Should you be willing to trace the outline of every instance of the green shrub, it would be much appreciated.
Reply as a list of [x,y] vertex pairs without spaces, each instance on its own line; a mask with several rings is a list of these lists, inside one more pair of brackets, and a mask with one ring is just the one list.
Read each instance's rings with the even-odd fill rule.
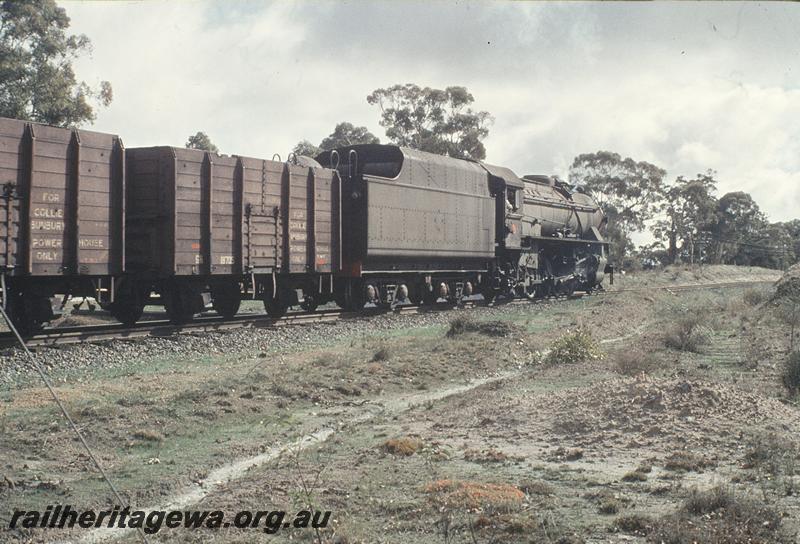
[[569,364],[578,363],[590,360],[598,360],[603,358],[603,354],[598,344],[592,336],[589,330],[585,328],[580,328],[572,332],[564,335],[555,341],[545,359],[545,363],[550,364],[564,363]]

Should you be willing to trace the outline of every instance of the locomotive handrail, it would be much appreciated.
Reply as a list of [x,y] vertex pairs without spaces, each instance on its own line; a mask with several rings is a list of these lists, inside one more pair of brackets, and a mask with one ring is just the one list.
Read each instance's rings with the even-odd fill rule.
[[281,159],[280,154],[276,153],[272,155],[272,160],[275,161],[277,157],[277,162],[281,162]]
[[356,150],[350,149],[348,156],[348,178],[352,180],[354,173],[357,173],[358,159],[358,154]]
[[331,168],[337,171],[340,164],[340,156],[337,150],[332,150],[330,153],[330,159]]

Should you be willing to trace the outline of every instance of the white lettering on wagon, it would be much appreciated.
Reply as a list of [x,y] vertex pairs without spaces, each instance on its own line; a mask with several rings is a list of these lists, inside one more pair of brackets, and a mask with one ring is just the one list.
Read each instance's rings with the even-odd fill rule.
[[103,249],[105,246],[103,239],[89,238],[79,238],[79,247],[82,249]]
[[31,230],[49,231],[64,232],[64,221],[37,220],[31,220]]
[[63,247],[62,244],[63,240],[60,238],[32,238],[31,243],[32,243],[32,247],[36,249],[41,248],[54,248],[59,249]]
[[54,218],[63,219],[64,215],[63,209],[59,208],[34,208],[33,212],[33,216],[39,218]]

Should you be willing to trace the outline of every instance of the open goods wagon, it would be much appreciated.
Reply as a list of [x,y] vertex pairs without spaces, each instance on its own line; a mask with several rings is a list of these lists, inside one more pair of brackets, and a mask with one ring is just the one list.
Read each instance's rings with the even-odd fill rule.
[[231,316],[236,313],[243,298],[263,300],[269,315],[281,316],[291,304],[301,303],[308,309],[332,299],[333,273],[338,269],[341,225],[339,219],[340,186],[336,171],[318,167],[238,156],[224,156],[200,150],[169,147],[130,148],[127,153],[128,181],[127,214],[128,244],[126,250],[128,288],[125,292],[128,315],[118,314],[122,321],[136,321],[151,290],[159,293],[173,322],[185,322],[202,309],[209,299],[220,315]]
[[3,305],[20,330],[26,334],[53,317],[51,298],[54,294],[92,296],[104,305],[113,303],[119,278],[125,267],[124,237],[125,151],[119,136],[82,130],[59,128],[0,117],[0,183],[2,190],[0,201],[0,293]]

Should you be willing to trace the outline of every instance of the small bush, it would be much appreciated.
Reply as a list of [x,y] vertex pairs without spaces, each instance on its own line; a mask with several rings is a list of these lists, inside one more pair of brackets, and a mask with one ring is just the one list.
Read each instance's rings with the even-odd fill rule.
[[555,341],[545,359],[545,363],[550,364],[572,364],[592,360],[597,360],[602,359],[603,354],[597,343],[592,336],[589,330],[585,328],[580,328],[575,331],[564,335]]
[[743,301],[749,306],[758,306],[764,302],[765,298],[763,291],[751,288],[745,291],[742,296]]
[[454,337],[469,333],[476,333],[492,337],[507,337],[511,335],[515,329],[513,324],[508,322],[496,320],[492,321],[476,321],[467,317],[460,316],[450,321],[450,327],[446,335],[448,337]]
[[792,396],[797,395],[800,390],[800,351],[794,351],[789,355],[784,364],[782,379],[784,385]]
[[620,352],[616,357],[616,369],[618,373],[627,376],[635,376],[644,373],[646,374],[652,371],[654,365],[645,353],[638,350]]
[[666,347],[682,351],[698,353],[710,342],[710,330],[708,326],[706,317],[700,314],[688,314],[678,319],[667,331],[664,337],[664,343]]
[[411,456],[423,447],[423,442],[418,439],[410,437],[401,437],[399,438],[389,439],[382,445],[382,449],[388,453],[401,456]]

